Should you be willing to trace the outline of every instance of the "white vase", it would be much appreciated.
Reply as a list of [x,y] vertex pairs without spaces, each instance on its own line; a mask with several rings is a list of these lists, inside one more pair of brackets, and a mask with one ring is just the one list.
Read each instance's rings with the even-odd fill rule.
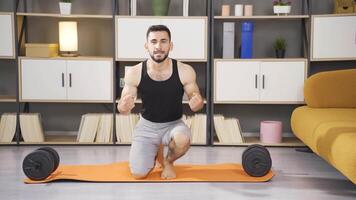
[[59,2],[60,10],[60,14],[66,15],[70,15],[71,13],[71,4],[73,3]]
[[277,6],[273,6],[273,8],[274,14],[278,14],[277,15],[281,14],[285,14],[285,15],[289,14],[291,10],[291,6],[289,5],[282,6],[276,5]]

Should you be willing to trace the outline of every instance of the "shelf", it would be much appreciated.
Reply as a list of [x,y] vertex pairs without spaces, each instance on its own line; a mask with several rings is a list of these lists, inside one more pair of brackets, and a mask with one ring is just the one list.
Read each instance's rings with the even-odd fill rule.
[[16,102],[16,96],[8,95],[0,95],[0,102]]
[[[122,58],[116,58],[116,61],[119,62],[141,62],[146,60],[147,58],[136,59]],[[207,62],[207,60],[205,59],[179,59],[180,62]]]
[[310,61],[313,62],[322,62],[333,61],[337,62],[335,61],[354,61],[356,60],[356,56],[355,58],[311,58]]
[[66,103],[70,104],[75,103],[82,104],[80,103],[97,104],[110,104],[114,103],[112,101],[92,100],[57,100],[39,99],[30,99],[32,100],[26,99],[20,99],[19,102],[24,103]]
[[307,61],[307,58],[214,58],[214,61],[274,61],[272,62],[279,61],[283,62],[286,61]]
[[[131,145],[131,142],[116,142],[116,144],[121,145]],[[206,145],[206,143],[193,143],[189,145],[195,146],[193,145]]]
[[[136,101],[135,99],[135,103],[140,104],[142,103],[142,100],[141,99],[137,99]],[[190,102],[187,100],[183,100],[182,102],[183,104],[187,104]],[[116,103],[120,102],[118,101],[120,100],[116,100]],[[204,100],[204,104],[206,104],[206,100]]]
[[346,16],[356,16],[356,13],[345,13],[341,14],[322,14],[312,15],[312,17],[331,17]]
[[9,142],[11,143],[4,142],[0,142],[0,145],[16,145],[18,143],[14,142]]
[[110,145],[114,144],[111,142],[107,143],[103,142],[78,142],[76,141],[77,137],[76,135],[52,135],[50,136],[46,135],[45,138],[45,142],[25,142],[21,141],[20,144],[42,144],[40,145],[47,144],[67,144],[86,145],[94,145],[98,144],[102,145],[106,144]]
[[222,143],[218,142],[214,142],[214,145],[219,146],[248,146],[254,144],[260,144],[265,146],[274,147],[302,147],[306,146],[305,144],[301,142],[298,138],[292,137],[285,137],[282,139],[282,143],[261,143],[259,137],[244,137],[245,141],[245,143],[233,144]]
[[276,104],[281,105],[279,104],[290,105],[294,104],[297,105],[303,105],[306,103],[303,101],[214,101],[214,104]]
[[80,14],[62,15],[58,13],[23,13],[19,12],[18,11],[17,16],[23,16],[40,17],[45,17],[62,18],[89,18],[106,19],[111,19],[113,18],[112,15],[98,15]]
[[138,18],[138,19],[140,18],[145,19],[149,18],[153,19],[157,18],[155,19],[197,19],[206,18],[206,19],[209,17],[205,16],[161,16],[145,15],[138,15],[134,16],[124,15],[116,15],[116,18]]
[[85,56],[69,57],[60,57],[62,56],[54,57],[35,57],[19,56],[20,59],[34,59],[47,60],[51,59],[56,60],[113,60],[113,58],[112,57],[98,56]]
[[257,15],[253,16],[214,16],[214,19],[221,20],[235,20],[256,19],[307,19],[310,17],[307,15],[279,15],[281,16],[273,15]]

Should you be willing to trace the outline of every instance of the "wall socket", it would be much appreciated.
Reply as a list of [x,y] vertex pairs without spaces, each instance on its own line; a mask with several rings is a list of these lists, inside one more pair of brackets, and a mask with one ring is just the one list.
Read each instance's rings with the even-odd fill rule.
[[125,78],[120,78],[120,88],[123,88],[125,84],[124,79]]

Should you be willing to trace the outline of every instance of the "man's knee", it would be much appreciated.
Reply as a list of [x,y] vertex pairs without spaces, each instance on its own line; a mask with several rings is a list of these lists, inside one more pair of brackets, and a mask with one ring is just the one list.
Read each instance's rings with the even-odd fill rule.
[[176,148],[183,149],[188,149],[190,145],[190,137],[185,134],[175,134],[173,138],[174,142]]
[[151,169],[144,170],[140,169],[142,170],[133,169],[135,168],[130,168],[131,175],[136,179],[142,179],[146,178],[151,170]]

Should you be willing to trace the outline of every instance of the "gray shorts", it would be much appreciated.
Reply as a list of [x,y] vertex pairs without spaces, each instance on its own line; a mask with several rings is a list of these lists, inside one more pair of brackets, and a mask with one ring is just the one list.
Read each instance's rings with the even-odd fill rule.
[[191,138],[191,133],[190,128],[186,126],[184,122],[180,119],[175,121],[162,123],[158,123],[152,122],[140,116],[140,119],[135,128],[133,134],[132,142],[130,152],[129,161],[131,173],[136,174],[146,174],[154,167],[155,163],[155,158],[157,154],[160,144],[167,146],[175,134],[184,134]]

